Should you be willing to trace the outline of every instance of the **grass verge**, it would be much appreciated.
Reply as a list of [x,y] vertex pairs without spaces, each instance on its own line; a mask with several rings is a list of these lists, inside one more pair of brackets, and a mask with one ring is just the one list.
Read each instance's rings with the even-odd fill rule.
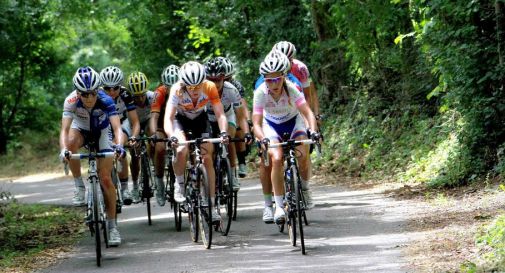
[[81,237],[82,231],[82,212],[77,208],[35,204],[22,204],[15,202],[0,203],[0,272],[29,272],[45,267],[56,262],[61,253],[70,251],[75,242]]

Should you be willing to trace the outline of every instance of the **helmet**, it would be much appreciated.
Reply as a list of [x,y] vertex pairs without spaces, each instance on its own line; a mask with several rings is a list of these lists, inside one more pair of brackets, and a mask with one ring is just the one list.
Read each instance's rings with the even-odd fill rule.
[[289,71],[291,67],[291,63],[286,55],[282,52],[278,50],[274,49],[265,57],[265,59],[269,57],[274,57],[279,58],[285,63],[286,67],[286,73],[289,72]]
[[223,63],[224,69],[224,71],[225,77],[229,77],[233,75],[235,72],[233,63],[227,58],[225,57],[217,57],[220,58],[222,63]]
[[217,57],[217,58],[210,59],[210,60],[206,62],[205,67],[205,71],[207,76],[212,77],[224,76],[224,65],[222,61],[223,58],[221,58]]
[[295,56],[296,52],[296,48],[295,47],[291,42],[286,41],[282,41],[277,43],[276,43],[273,48],[278,50],[285,54],[289,59],[291,59]]
[[162,83],[168,86],[170,86],[174,84],[179,78],[178,74],[179,72],[179,67],[175,65],[170,65],[164,69],[161,75],[161,77]]
[[179,78],[187,85],[197,85],[201,83],[205,80],[206,75],[204,66],[201,64],[195,61],[191,61],[182,65],[179,71]]
[[128,78],[128,81],[129,89],[133,94],[134,95],[142,95],[146,93],[147,92],[147,88],[149,83],[147,78],[145,74],[141,72],[135,72],[131,74],[130,74]]
[[100,78],[102,82],[103,85],[107,87],[112,87],[120,85],[124,78],[123,73],[118,67],[114,66],[109,66],[101,70],[100,74]]
[[82,67],[78,68],[73,78],[73,83],[76,89],[82,92],[90,92],[96,89],[97,89],[100,84],[100,78],[98,73],[90,67],[86,66],[87,67]]
[[267,56],[261,64],[259,70],[260,74],[264,75],[272,73],[279,72],[285,73],[287,69],[287,65],[284,59],[281,55],[277,56]]

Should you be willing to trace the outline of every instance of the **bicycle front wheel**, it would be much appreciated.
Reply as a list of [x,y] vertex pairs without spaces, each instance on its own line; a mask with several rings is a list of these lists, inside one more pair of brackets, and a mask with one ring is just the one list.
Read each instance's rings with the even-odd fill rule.
[[188,194],[186,200],[187,200],[188,212],[188,218],[190,226],[190,235],[193,242],[197,242],[198,241],[199,231],[199,208],[197,207],[198,201],[198,191],[194,190],[191,184],[194,182],[189,182],[187,187],[187,191],[186,191]]
[[147,156],[148,155],[144,154],[141,157],[141,168],[142,194],[142,198],[145,199],[147,208],[148,224],[148,225],[152,225],[151,212],[151,206],[150,202],[151,192],[151,185],[150,180],[152,179],[151,172]]
[[295,188],[294,189],[296,193],[296,215],[298,219],[298,223],[293,223],[294,225],[298,224],[299,230],[300,243],[301,247],[302,253],[304,256],[306,254],[305,250],[304,235],[303,230],[304,218],[306,222],[306,217],[305,213],[303,196],[302,193],[301,182],[299,178],[299,175],[295,167],[296,166],[291,166],[292,170],[294,171],[292,177],[296,178],[295,179],[294,184]]
[[286,179],[287,212],[288,219],[287,224],[289,236],[292,246],[296,246],[296,235],[297,237],[296,230],[297,220],[296,191],[295,187],[297,180],[297,176],[296,169],[292,166],[288,171],[290,175],[284,179]]
[[101,267],[101,239],[100,224],[99,207],[98,186],[99,188],[98,182],[99,184],[98,179],[94,178],[91,179],[91,183],[93,198],[93,215],[92,220],[93,218],[93,224],[95,240],[96,260],[97,266]]
[[166,191],[167,200],[169,200],[174,213],[174,219],[176,231],[181,231],[182,217],[181,213],[182,215],[180,204],[174,200],[175,188],[174,184],[175,182],[175,175],[173,169],[173,165],[171,159],[171,157],[169,157],[166,168],[166,176],[167,180]]
[[234,194],[232,182],[232,175],[231,170],[230,163],[228,159],[220,159],[219,169],[218,171],[217,178],[220,180],[216,182],[219,184],[218,191],[216,195],[216,206],[218,214],[222,217],[218,228],[223,236],[227,236],[229,232],[234,212]]
[[[202,238],[202,241],[206,249],[211,249],[213,224],[212,219],[212,206],[210,196],[210,191],[209,182],[208,178],[207,173],[203,165],[199,165],[198,168],[198,175],[197,173],[198,184],[203,191],[201,193],[199,197],[199,209],[198,209],[200,216],[199,222],[200,234]],[[202,195],[206,197],[202,199]]]

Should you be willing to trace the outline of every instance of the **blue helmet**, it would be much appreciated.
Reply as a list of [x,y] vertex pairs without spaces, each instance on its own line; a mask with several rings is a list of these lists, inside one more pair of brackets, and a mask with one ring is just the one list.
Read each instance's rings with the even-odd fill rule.
[[100,83],[100,78],[98,73],[90,67],[86,66],[87,67],[82,67],[78,68],[73,78],[73,82],[76,89],[82,92],[89,92],[93,91],[99,87]]

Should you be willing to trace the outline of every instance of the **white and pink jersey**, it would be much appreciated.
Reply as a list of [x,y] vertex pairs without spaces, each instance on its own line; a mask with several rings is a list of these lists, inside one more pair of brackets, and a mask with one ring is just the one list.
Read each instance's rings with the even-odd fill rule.
[[262,83],[254,92],[253,109],[253,114],[262,114],[265,119],[276,124],[280,124],[290,120],[296,116],[299,112],[297,107],[306,102],[302,92],[298,91],[295,85],[289,81],[285,81],[285,86],[280,97],[276,102],[270,94],[266,83]]
[[310,86],[310,75],[309,71],[307,67],[304,63],[299,60],[295,59],[293,59],[291,64],[291,68],[290,72],[301,82],[302,88],[306,88]]

